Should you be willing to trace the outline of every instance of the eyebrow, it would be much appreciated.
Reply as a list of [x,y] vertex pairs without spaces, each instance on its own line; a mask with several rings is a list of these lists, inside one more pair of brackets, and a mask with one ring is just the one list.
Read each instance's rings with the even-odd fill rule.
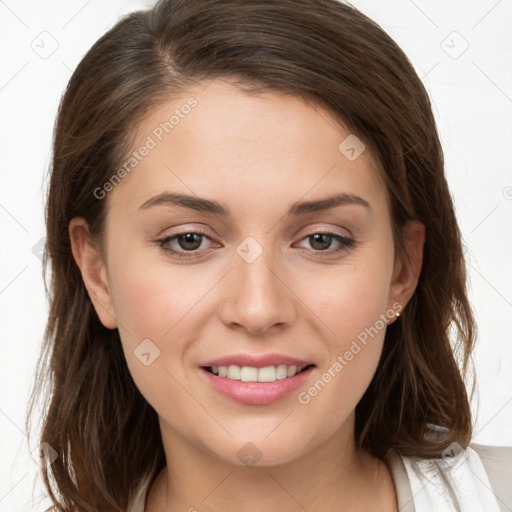
[[[230,211],[228,207],[216,201],[180,193],[172,193],[166,192],[149,199],[141,205],[139,209],[146,209],[158,205],[175,205],[195,210],[221,215],[226,217],[230,215]],[[310,201],[298,202],[294,203],[289,209],[285,216],[298,216],[313,212],[330,209],[338,206],[353,205],[360,205],[370,210],[373,210],[369,202],[357,195],[344,193],[339,193],[322,199]]]

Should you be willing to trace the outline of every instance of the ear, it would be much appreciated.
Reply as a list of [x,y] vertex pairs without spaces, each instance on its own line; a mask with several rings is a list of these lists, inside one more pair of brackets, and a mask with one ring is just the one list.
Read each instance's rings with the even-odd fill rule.
[[113,329],[117,328],[117,320],[115,315],[111,293],[107,277],[106,267],[99,249],[90,236],[89,228],[86,220],[80,217],[76,217],[71,220],[69,224],[69,234],[73,256],[80,270],[86,289],[101,322],[106,328]]
[[399,302],[403,310],[414,293],[417,285],[422,266],[423,258],[423,251],[425,239],[425,226],[420,222],[411,220],[406,223],[402,230],[404,243],[408,257],[397,256],[393,273],[389,300]]

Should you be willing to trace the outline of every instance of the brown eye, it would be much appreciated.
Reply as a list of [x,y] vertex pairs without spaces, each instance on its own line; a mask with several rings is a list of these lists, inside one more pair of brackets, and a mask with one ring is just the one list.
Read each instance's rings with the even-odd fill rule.
[[312,235],[308,237],[310,240],[311,246],[314,250],[318,250],[322,251],[329,248],[333,240],[333,236],[325,233],[320,233]]
[[318,232],[307,236],[302,239],[301,242],[308,241],[311,251],[321,255],[325,254],[326,256],[343,251],[355,246],[356,242],[352,239],[335,233],[327,232]]
[[210,237],[204,233],[198,232],[191,232],[189,231],[165,237],[156,241],[161,248],[172,255],[181,258],[193,258],[202,256],[205,252],[205,247],[201,248],[203,241],[212,241]]
[[176,236],[176,241],[181,248],[187,251],[191,251],[199,249],[204,235],[196,233],[187,233]]

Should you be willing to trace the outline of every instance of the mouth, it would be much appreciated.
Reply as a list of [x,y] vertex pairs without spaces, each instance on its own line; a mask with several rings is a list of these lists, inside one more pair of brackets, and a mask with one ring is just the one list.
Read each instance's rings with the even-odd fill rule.
[[251,366],[242,366],[232,364],[228,365],[222,365],[200,366],[200,373],[214,391],[238,403],[249,405],[266,405],[275,403],[291,395],[294,390],[304,385],[315,369],[316,364],[294,365],[288,365],[282,364],[259,367]]
[[280,380],[291,378],[306,371],[315,366],[314,364],[301,365],[303,366],[280,364],[282,365],[272,365],[259,368],[251,366],[227,365],[229,366],[204,366],[201,368],[215,376],[241,382],[250,382],[271,383]]

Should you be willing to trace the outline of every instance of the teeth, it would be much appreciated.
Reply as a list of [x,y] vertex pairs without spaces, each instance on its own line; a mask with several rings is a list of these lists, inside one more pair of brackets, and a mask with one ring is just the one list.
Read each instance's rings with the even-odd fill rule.
[[235,365],[230,365],[227,369],[227,377],[233,380],[241,380],[241,369],[239,366]]
[[273,382],[278,379],[276,379],[276,368],[273,366],[267,366],[269,367],[264,367],[257,370],[258,377],[258,381],[261,382]]
[[305,366],[288,366],[283,364],[276,366],[270,366],[259,368],[245,366],[241,367],[237,365],[223,366],[215,366],[211,367],[212,373],[221,377],[226,377],[233,380],[239,380],[243,382],[272,382],[290,377],[292,377],[303,370]]
[[240,374],[240,378],[239,380],[246,382],[254,382],[258,381],[258,369],[253,367],[245,367],[245,366],[241,368]]
[[289,368],[285,365],[280,365],[276,367],[276,379],[281,380],[287,378],[288,374],[287,373],[287,368]]
[[297,367],[295,366],[289,366],[287,369],[287,376],[289,377],[294,375],[297,371]]

